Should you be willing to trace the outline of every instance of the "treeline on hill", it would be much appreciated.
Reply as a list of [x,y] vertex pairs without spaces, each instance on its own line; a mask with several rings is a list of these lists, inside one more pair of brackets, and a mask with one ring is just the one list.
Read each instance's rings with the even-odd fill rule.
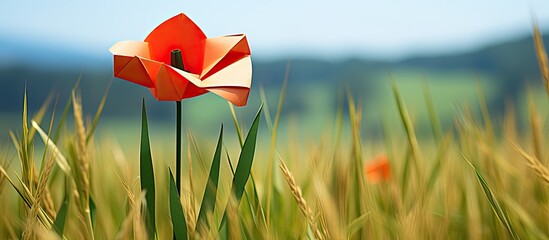
[[[425,56],[413,57],[398,61],[388,61],[354,58],[336,61],[317,60],[309,58],[269,61],[255,60],[253,74],[254,86],[279,87],[284,78],[287,64],[291,61],[291,69],[289,73],[290,84],[288,87],[287,110],[298,109],[302,107],[296,98],[306,85],[321,83],[333,84],[334,88],[343,88],[349,85],[368,101],[369,91],[374,91],[376,82],[383,80],[376,77],[400,69],[419,69],[427,75],[431,72],[466,71],[493,76],[499,87],[497,96],[489,100],[490,110],[497,112],[503,111],[504,99],[515,99],[528,84],[539,84],[539,72],[532,37],[496,44],[471,52],[437,56]],[[139,87],[125,81],[113,81],[110,62],[104,61],[100,67],[63,69],[59,67],[48,68],[48,61],[37,67],[36,61],[29,65],[21,64],[0,64],[0,110],[5,113],[19,113],[21,109],[22,97],[26,85],[30,103],[39,103],[54,93],[53,97],[59,96],[60,99],[67,99],[77,79],[81,78],[79,85],[85,102],[84,109],[95,109],[107,86],[111,85],[108,103],[104,110],[104,116],[136,114],[139,108],[127,108],[140,102],[141,97],[151,98],[150,94]],[[151,108],[156,112],[151,116],[161,116],[172,111],[170,106],[160,105]],[[29,104],[30,111],[36,110],[40,104]],[[337,94],[333,94],[333,98],[336,102]]]

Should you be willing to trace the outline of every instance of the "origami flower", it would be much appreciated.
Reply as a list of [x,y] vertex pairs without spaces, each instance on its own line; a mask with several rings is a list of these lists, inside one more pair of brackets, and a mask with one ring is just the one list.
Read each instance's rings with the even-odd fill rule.
[[368,181],[372,183],[376,183],[384,181],[388,181],[391,177],[391,171],[389,161],[386,155],[384,154],[379,154],[372,159],[366,163],[365,170],[366,176]]
[[[114,56],[114,75],[119,78],[147,87],[156,98],[161,101],[176,101],[201,95],[207,92],[212,92],[220,96],[238,106],[246,105],[251,84],[252,67],[249,47],[245,34],[230,35],[221,37],[208,38],[196,24],[184,14],[182,13],[169,19],[158,26],[148,35],[144,41],[125,41],[117,42],[109,50]],[[184,71],[170,66],[170,52],[177,49],[181,50]]]

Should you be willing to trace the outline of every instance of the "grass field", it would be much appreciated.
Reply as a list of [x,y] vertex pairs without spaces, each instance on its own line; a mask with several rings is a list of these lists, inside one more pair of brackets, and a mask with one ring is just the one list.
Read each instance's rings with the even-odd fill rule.
[[[64,103],[45,107],[37,113],[27,113],[27,103],[23,104],[21,125],[10,134],[10,142],[0,142],[0,238],[5,239],[169,239],[175,236],[179,239],[537,239],[549,239],[549,151],[544,147],[548,141],[548,90],[529,91],[502,116],[490,116],[486,101],[494,89],[494,85],[480,85],[475,75],[457,72],[448,79],[461,79],[458,85],[441,84],[440,76],[426,76],[426,84],[416,84],[422,73],[404,71],[394,73],[384,91],[377,92],[379,102],[366,102],[354,91],[342,91],[340,104],[333,113],[321,106],[329,104],[318,97],[331,92],[330,88],[319,86],[303,96],[315,100],[305,104],[309,111],[300,115],[281,115],[287,89],[283,87],[276,98],[271,90],[262,98],[263,107],[254,118],[249,114],[258,110],[260,104],[252,104],[233,113],[228,105],[216,106],[189,117],[184,135],[182,189],[179,198],[168,169],[175,169],[173,130],[141,116],[133,119],[99,121],[101,106],[95,116],[83,116],[78,91]],[[227,114],[223,137],[216,141],[221,122],[214,113]],[[371,129],[377,125],[382,136],[374,138],[363,136],[365,128]],[[417,135],[418,122],[426,123],[427,134]],[[544,49],[539,48],[541,66],[547,66]],[[207,100],[185,103],[191,108],[205,108],[197,105]],[[549,72],[541,69],[547,87]],[[524,128],[516,124],[519,120],[527,123]]]

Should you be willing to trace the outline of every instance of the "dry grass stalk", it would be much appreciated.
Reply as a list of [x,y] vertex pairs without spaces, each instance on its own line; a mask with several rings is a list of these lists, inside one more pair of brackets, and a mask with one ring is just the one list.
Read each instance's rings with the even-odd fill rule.
[[545,184],[549,185],[549,169],[542,164],[537,158],[528,154],[522,149],[517,145],[513,143],[514,144],[512,144],[514,148],[528,163],[527,165],[534,170],[539,177],[545,182]]
[[[196,215],[194,192],[193,169],[192,164],[193,164],[191,152],[191,144],[189,139],[187,146],[188,171],[189,173],[189,195],[184,202],[183,207],[185,211],[185,215],[187,223],[189,227],[189,234],[192,238],[194,235],[194,230],[196,226],[197,214]],[[190,138],[189,132],[187,135],[188,139]]]
[[236,203],[236,199],[233,198],[235,197],[230,197],[228,201],[227,222],[229,227],[228,228],[228,239],[241,239],[240,234],[240,228],[238,214],[238,204]]
[[[15,229],[16,229],[14,221],[10,217],[7,213],[2,216],[2,220],[0,223],[0,232],[1,236],[7,239],[18,239],[18,234],[17,234]],[[3,204],[6,202],[0,202]],[[1,198],[0,201],[2,200]],[[6,209],[1,209],[4,210]]]
[[[2,191],[4,185],[7,179],[3,174],[0,174],[0,198],[1,198],[4,191]],[[4,157],[1,161],[0,159],[0,166],[5,166],[5,169],[9,169],[11,162],[6,161]]]
[[[197,239],[220,239],[217,236],[218,233],[211,228],[205,224],[196,225],[196,220],[193,220],[196,227],[195,231],[193,232],[193,236],[190,238]],[[206,222],[211,223],[213,222],[214,218],[213,213],[209,211],[206,215]]]
[[185,198],[185,201],[183,201],[183,206],[182,206],[184,210],[186,221],[188,228],[189,234],[191,237],[194,236],[194,230],[196,227],[196,221],[197,217],[196,216],[196,212],[194,206],[194,197],[192,193],[189,193],[189,196]]
[[77,181],[79,181],[81,194],[80,195],[80,201],[82,208],[83,214],[85,219],[85,224],[87,232],[89,239],[94,239],[94,233],[92,223],[90,205],[90,166],[87,154],[86,147],[87,137],[83,118],[83,114],[81,101],[80,96],[76,97],[74,90],[72,93],[73,110],[76,128],[76,133],[77,137],[76,141],[77,159],[78,162],[77,167],[79,170],[79,176]]
[[[42,201],[37,203],[44,205],[43,206],[44,210],[48,216],[49,216],[53,219],[56,213],[52,197],[49,189],[47,185],[47,184],[45,185]],[[38,187],[39,176],[37,171],[34,171],[34,177],[35,181],[34,185]],[[52,156],[54,159],[54,163],[56,156],[56,152],[52,152]]]
[[335,201],[333,196],[329,193],[326,185],[320,180],[318,176],[314,176],[313,182],[317,194],[318,202],[318,208],[321,212],[320,219],[320,223],[323,236],[326,236],[327,239],[343,239],[346,237],[342,231],[343,228],[340,221],[341,218],[338,212],[338,206]]
[[86,133],[83,118],[82,107],[80,98],[75,96],[73,91],[72,95],[74,116],[76,128],[77,138],[77,148],[79,155],[79,164],[81,176],[80,181],[83,189],[84,199],[89,199],[89,164],[86,153]]
[[43,206],[46,213],[53,219],[55,219],[57,213],[56,212],[55,207],[51,193],[48,186],[47,185],[44,191],[44,197],[42,201]]
[[137,203],[144,200],[142,196],[136,196],[132,191],[126,181],[121,177],[119,173],[115,171],[116,176],[117,176],[119,181],[122,185],[130,207],[130,210],[122,223],[120,230],[117,234],[116,239],[146,239],[147,234],[145,229],[145,225],[141,214],[140,205]]
[[118,232],[116,238],[114,239],[131,239],[132,228],[133,218],[133,211],[127,215],[121,225],[120,231]]
[[536,105],[533,99],[531,94],[529,94],[528,97],[528,104],[530,116],[530,120],[532,133],[532,137],[534,148],[534,153],[536,158],[541,160],[542,158],[543,160],[542,152],[543,146],[541,134],[543,132],[542,128],[540,124],[540,119],[537,110]]
[[[141,215],[140,206],[134,203],[139,200],[137,195],[136,197],[132,192],[127,190],[127,194],[130,205],[130,212],[126,216],[118,233],[116,239],[136,239],[142,240],[147,239],[147,233],[145,228],[145,224]],[[125,188],[127,186],[124,184]]]
[[279,166],[288,185],[301,211],[305,216],[314,235],[315,239],[324,239],[316,224],[314,219],[314,215],[303,196],[301,189],[297,184],[292,174],[288,168],[283,160],[279,158],[280,161]]
[[35,226],[37,218],[38,213],[40,209],[40,204],[44,198],[44,194],[50,174],[53,168],[55,160],[55,156],[50,156],[47,160],[43,171],[40,176],[36,195],[34,199],[30,213],[27,217],[27,223],[24,230],[23,235],[23,239],[30,239],[33,235],[38,227]]
[[543,42],[539,28],[537,24],[534,24],[533,29],[535,48],[536,46],[536,52],[540,69],[541,74],[543,78],[547,93],[549,94],[549,63],[546,51]]

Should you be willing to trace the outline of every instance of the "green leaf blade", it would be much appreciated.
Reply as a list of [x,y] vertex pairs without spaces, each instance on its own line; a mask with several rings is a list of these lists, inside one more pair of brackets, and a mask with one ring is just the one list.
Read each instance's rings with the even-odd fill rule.
[[145,217],[145,222],[147,231],[150,239],[154,239],[155,233],[155,196],[154,173],[152,161],[152,156],[150,146],[149,136],[148,131],[148,126],[146,112],[145,102],[143,99],[142,110],[142,122],[141,135],[140,158],[140,168],[141,190],[145,192],[146,194],[145,198],[147,203],[147,207]]
[[65,226],[66,220],[69,204],[69,196],[67,195],[64,200],[58,212],[54,221],[53,230],[54,228],[55,232],[61,236],[63,235]]
[[262,110],[262,105],[256,115],[251,128],[247,136],[242,149],[237,166],[233,180],[232,191],[231,191],[235,196],[237,203],[239,203],[244,191],[245,186],[248,179],[250,175],[254,157],[258,130],[259,126],[260,115]]
[[[260,117],[263,106],[263,104],[259,109],[255,117],[250,130],[244,142],[236,169],[234,175],[231,189],[231,193],[234,195],[237,206],[240,202],[242,197],[245,190],[246,183],[251,174],[251,170],[255,153],[256,142],[259,125]],[[227,211],[226,207],[219,230],[222,231],[226,225]]]
[[515,228],[510,219],[506,209],[501,205],[485,179],[477,168],[462,154],[462,156],[473,169],[480,185],[489,204],[497,218],[500,222],[509,235],[510,239],[520,239],[517,233]]
[[175,239],[180,240],[188,240],[187,231],[187,226],[179,196],[176,184],[171,170],[169,170],[170,176],[170,188],[169,186],[170,194],[170,208],[171,220],[175,237]]
[[96,224],[96,221],[97,209],[95,201],[94,201],[92,196],[90,195],[89,199],[90,207],[90,218],[92,226],[92,228],[95,228]]
[[206,185],[200,210],[196,226],[196,229],[200,229],[201,225],[208,224],[206,220],[208,213],[213,213],[215,206],[216,199],[217,195],[218,182],[220,169],[220,164],[222,148],[223,128],[222,124],[219,137],[210,170],[208,181]]

